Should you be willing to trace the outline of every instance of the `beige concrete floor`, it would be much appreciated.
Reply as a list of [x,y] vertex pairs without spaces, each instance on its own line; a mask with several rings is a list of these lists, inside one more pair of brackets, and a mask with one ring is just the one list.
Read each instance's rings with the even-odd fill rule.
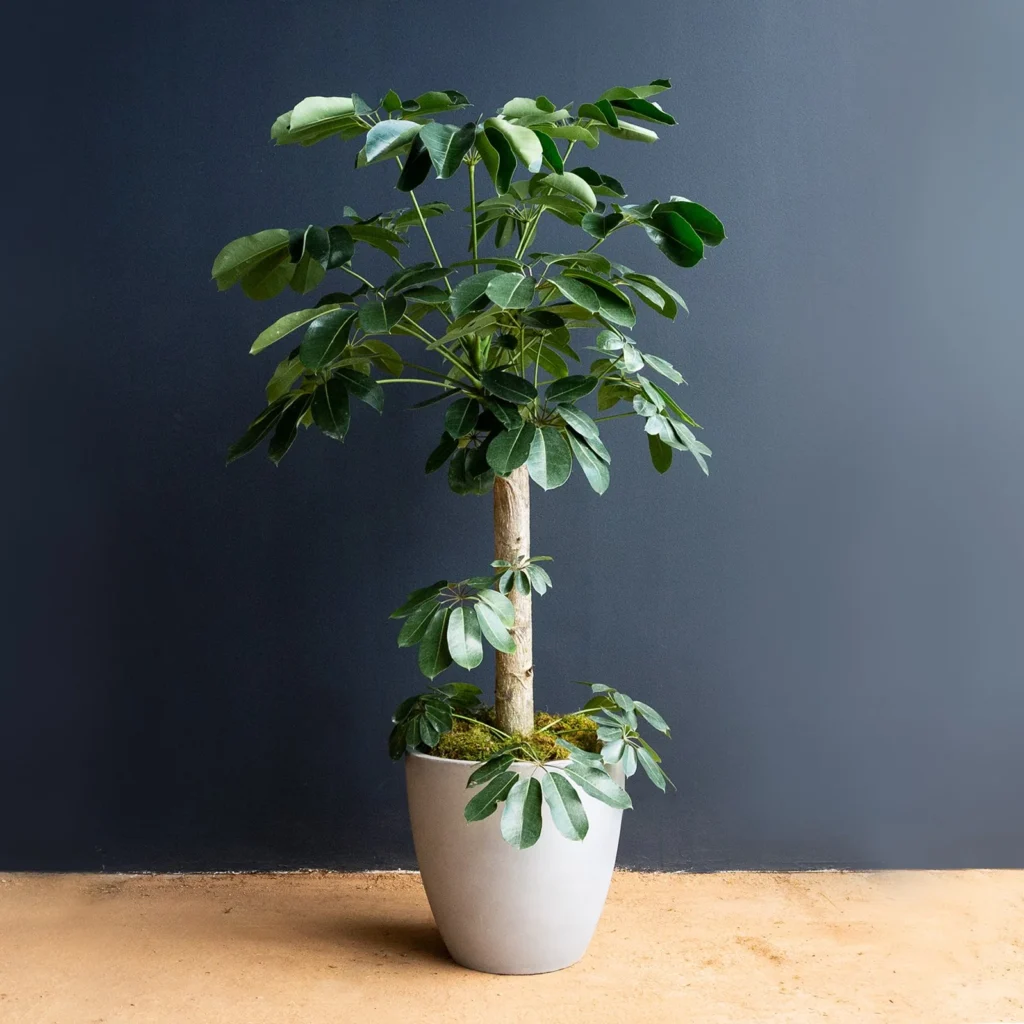
[[184,876],[0,875],[0,1021],[4,1024],[299,1024],[383,1022],[458,1024],[600,1021],[718,1024],[728,1022],[1024,1022],[1024,872],[973,872],[667,875],[617,874],[602,923],[587,958],[566,972],[529,978],[488,976],[463,970],[449,960],[431,919],[417,874]]

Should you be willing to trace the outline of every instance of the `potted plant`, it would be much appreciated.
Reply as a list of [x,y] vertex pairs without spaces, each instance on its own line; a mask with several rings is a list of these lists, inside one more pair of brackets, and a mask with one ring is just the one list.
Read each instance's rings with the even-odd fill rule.
[[[398,645],[418,648],[419,667],[432,685],[398,705],[390,740],[391,757],[405,760],[410,811],[418,861],[434,916],[451,954],[463,965],[496,973],[534,973],[566,967],[583,955],[601,913],[614,865],[622,810],[631,806],[625,785],[639,768],[664,792],[668,780],[640,725],[669,736],[668,725],[652,707],[606,684],[589,684],[589,699],[568,715],[537,714],[534,709],[531,601],[551,588],[551,578],[530,547],[530,481],[546,492],[564,485],[575,465],[599,495],[608,487],[611,457],[599,434],[599,421],[623,415],[640,418],[654,468],[664,474],[677,451],[688,452],[706,474],[709,451],[693,434],[697,426],[671,393],[683,378],[666,359],[641,349],[630,337],[638,301],[671,320],[686,306],[678,293],[658,277],[614,262],[598,249],[619,231],[642,231],[672,265],[689,269],[725,237],[722,224],[708,209],[683,197],[629,204],[619,180],[578,160],[604,138],[654,143],[654,126],[676,123],[654,98],[671,85],[658,79],[647,86],[609,89],[593,102],[559,106],[544,97],[511,99],[493,116],[452,124],[437,119],[470,105],[457,91],[434,91],[406,100],[390,90],[375,107],[357,96],[306,98],[273,122],[273,141],[308,146],[336,137],[361,142],[354,164],[392,166],[409,206],[364,218],[347,206],[338,225],[266,230],[231,241],[216,258],[211,272],[220,290],[236,284],[252,299],[269,299],[288,287],[303,296],[319,288],[329,273],[350,283],[275,321],[253,341],[253,355],[303,331],[267,382],[265,407],[228,454],[231,462],[269,439],[268,456],[276,464],[287,454],[301,427],[313,427],[341,442],[348,436],[353,398],[381,412],[386,387],[412,384],[430,392],[417,406],[431,422],[426,472],[446,471],[449,488],[462,495],[493,494],[495,559],[488,573],[457,580],[444,578],[414,591],[392,617],[403,620]],[[430,220],[453,213],[445,202],[419,202],[415,190],[431,175],[450,180],[466,172],[456,201],[468,203],[468,252],[443,261],[430,230]],[[481,704],[479,688],[463,682],[433,683],[452,664],[469,671],[482,663],[485,643],[495,649],[494,705]],[[535,240],[545,214],[580,229],[582,241],[573,253],[548,253]],[[390,273],[374,278],[358,268],[371,248],[393,261]],[[431,258],[411,264],[401,256],[414,235]],[[596,401],[597,416],[584,411],[583,400]]]

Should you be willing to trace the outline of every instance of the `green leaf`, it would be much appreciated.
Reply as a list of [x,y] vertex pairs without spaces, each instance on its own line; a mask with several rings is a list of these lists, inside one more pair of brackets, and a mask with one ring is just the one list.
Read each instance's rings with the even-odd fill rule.
[[518,424],[510,429],[504,430],[493,439],[487,449],[487,462],[495,472],[502,476],[507,476],[514,470],[526,462],[536,430],[534,424],[521,419]]
[[571,403],[591,393],[599,384],[598,378],[592,376],[576,375],[570,375],[550,383],[546,389],[545,398],[549,403]]
[[399,648],[414,646],[421,641],[436,612],[440,610],[436,602],[432,599],[418,603],[409,614],[398,636],[398,644]]
[[541,788],[554,825],[565,838],[574,841],[581,841],[586,837],[589,827],[588,817],[578,794],[569,779],[559,771],[546,771],[541,777]]
[[640,701],[634,701],[635,708],[648,723],[654,728],[665,735],[670,736],[669,726],[661,715],[654,709],[650,706]]
[[561,404],[557,411],[562,418],[575,432],[588,440],[600,440],[599,430],[594,420],[585,413],[571,405]]
[[653,131],[635,124],[620,120],[617,127],[611,127],[600,122],[597,127],[602,131],[614,137],[627,141],[637,141],[651,143],[658,141],[658,135]]
[[287,314],[276,321],[262,332],[254,341],[250,349],[250,354],[257,354],[299,327],[328,313],[338,306],[326,306],[313,309],[306,309]]
[[685,219],[675,212],[658,209],[653,212],[649,223],[644,223],[644,229],[651,241],[674,263],[685,268],[693,267],[703,259],[703,243],[699,236]]
[[287,358],[278,365],[266,386],[265,392],[268,403],[272,403],[289,392],[296,380],[302,377],[305,369],[300,359],[296,356]]
[[296,400],[297,396],[293,395],[285,395],[269,404],[252,422],[243,437],[229,448],[227,460],[228,465],[232,462],[255,449],[277,424],[284,411],[290,403]]
[[642,767],[649,778],[662,792],[666,792],[666,777],[664,772],[654,760],[647,750],[642,747],[636,750],[636,757]]
[[559,430],[551,427],[542,427],[536,433],[532,442],[527,462],[528,471],[532,480],[545,490],[554,489],[564,484],[570,475],[572,466],[572,453],[567,443]]
[[502,836],[507,843],[520,850],[532,847],[540,838],[542,827],[542,792],[540,784],[536,778],[523,776],[513,786],[506,797],[500,825]]
[[515,612],[514,607],[508,599],[496,591],[484,589],[478,593],[479,602],[495,613],[501,625],[507,629],[513,629],[515,622]]
[[471,788],[488,782],[495,777],[505,772],[514,761],[513,754],[502,752],[490,757],[471,773],[467,781],[467,788]]
[[532,278],[522,274],[497,271],[488,283],[486,289],[486,296],[499,307],[509,309],[520,309],[528,307],[532,302],[534,290],[534,284]]
[[503,272],[499,270],[490,270],[469,277],[461,281],[453,290],[450,301],[450,307],[453,318],[457,320],[473,308],[485,297],[490,281]]
[[418,663],[420,669],[427,678],[433,679],[453,662],[447,643],[447,628],[451,610],[446,608],[437,607],[428,623],[419,646]]
[[363,338],[356,348],[352,350],[353,355],[360,354],[364,352],[368,353],[373,363],[394,376],[400,375],[405,367],[401,356],[393,347],[378,339]]
[[379,384],[367,375],[351,368],[340,368],[334,371],[334,376],[342,380],[351,395],[369,405],[378,412],[382,411],[384,396],[383,390]]
[[364,303],[359,310],[359,320],[361,328],[368,334],[388,334],[395,325],[401,320],[406,308],[406,299],[400,295],[387,297],[384,301],[376,300]]
[[633,273],[626,268],[618,267],[626,281],[645,285],[660,292],[666,300],[670,300],[685,312],[688,312],[688,308],[681,295],[660,279],[653,275]]
[[680,384],[684,382],[680,373],[667,361],[657,356],[643,352],[642,356],[645,363],[651,368],[676,384]]
[[355,310],[345,309],[338,309],[315,319],[307,330],[299,349],[299,358],[306,367],[312,370],[320,369],[338,358],[347,344],[352,325],[356,315]]
[[614,808],[628,809],[632,807],[631,799],[625,791],[602,769],[578,763],[573,761],[561,769],[572,782],[589,795]]
[[569,276],[564,272],[557,277],[550,279],[550,283],[564,296],[571,302],[592,313],[597,313],[601,307],[597,294],[593,288],[581,281]]
[[493,132],[500,133],[507,141],[518,160],[532,173],[539,172],[543,159],[543,150],[542,145],[536,134],[528,128],[514,124],[500,117],[487,118],[484,123],[488,138],[494,144]]
[[440,267],[433,263],[420,263],[397,271],[388,278],[384,285],[384,292],[395,292],[404,291],[415,286],[438,280],[452,272],[448,267]]
[[444,589],[448,584],[446,580],[439,580],[429,586],[415,590],[410,594],[405,602],[388,617],[392,619],[400,619],[405,617],[421,604],[432,599]]
[[494,813],[499,802],[503,801],[520,777],[515,771],[504,771],[489,781],[484,788],[473,796],[464,809],[465,820],[470,823],[482,820]]
[[344,442],[350,423],[349,396],[344,383],[336,378],[332,378],[325,383],[318,386],[313,396],[311,407],[314,421],[327,436]]
[[470,105],[468,98],[457,90],[436,90],[426,92],[420,95],[413,100],[406,100],[402,102],[402,109],[418,116],[424,116],[430,114],[450,112]]
[[571,141],[582,141],[588,148],[595,149],[600,141],[596,131],[575,124],[565,125],[555,125],[546,123],[538,126],[547,134],[553,138],[559,138]]
[[618,198],[624,198],[626,194],[624,187],[616,178],[603,174],[587,166],[580,166],[573,169],[573,173],[582,178],[592,187],[596,195],[612,196]]
[[533,130],[541,144],[544,162],[550,167],[553,172],[560,174],[564,172],[564,167],[563,160],[559,151],[551,136],[535,128]]
[[354,252],[354,240],[346,225],[334,225],[328,229],[329,251],[326,267],[328,269],[337,269],[350,261]]
[[629,113],[643,120],[670,125],[675,125],[676,121],[672,116],[660,108],[658,104],[639,98],[631,98],[627,99],[615,99],[610,101],[613,108]]
[[690,224],[705,244],[715,246],[725,239],[724,227],[718,217],[705,207],[682,197],[673,196],[668,203],[660,204],[659,209],[666,209],[679,214]]
[[600,239],[606,238],[624,219],[623,214],[616,212],[606,214],[588,213],[582,218],[580,226],[589,234],[594,237]]
[[441,468],[448,460],[458,447],[458,442],[446,432],[442,436],[440,443],[428,456],[425,467],[425,473],[432,473]]
[[600,98],[611,100],[625,98],[644,98],[671,89],[671,82],[667,79],[657,79],[648,85],[629,88],[617,87],[607,90]]
[[275,432],[268,447],[268,455],[272,462],[277,465],[290,448],[296,437],[299,421],[309,407],[311,400],[310,394],[298,395],[295,400],[288,404],[278,420]]
[[519,405],[528,403],[537,398],[537,391],[533,384],[522,377],[500,370],[487,370],[481,376],[481,380],[487,391],[499,398]]
[[476,134],[476,126],[474,122],[470,122],[457,129],[454,125],[431,122],[423,126],[419,138],[428,152],[439,179],[448,178],[458,170],[465,156],[473,146]]
[[453,438],[460,438],[468,434],[475,428],[480,408],[478,403],[474,399],[466,397],[457,400],[448,407],[445,417],[445,430]]
[[408,193],[419,187],[428,176],[432,165],[431,157],[423,143],[420,136],[416,136],[412,143],[396,185],[399,190]]
[[485,127],[482,133],[478,132],[476,142],[477,148],[494,184],[498,195],[508,193],[517,163],[515,154],[506,136],[493,127]]
[[364,146],[365,162],[369,164],[394,156],[417,136],[423,126],[417,122],[399,119],[381,121],[372,126],[367,134]]
[[675,302],[660,291],[643,283],[632,281],[623,281],[624,286],[629,288],[646,304],[662,315],[673,320],[677,314],[677,306]]
[[288,252],[286,248],[274,253],[258,263],[251,269],[246,271],[241,280],[242,289],[248,298],[259,301],[273,298],[288,286],[296,269],[296,265],[288,261]]
[[610,480],[610,475],[608,467],[589,447],[575,437],[573,433],[569,431],[568,440],[571,448],[593,490],[598,494],[602,494],[607,490]]
[[580,119],[585,118],[596,121],[600,127],[614,127],[618,125],[617,115],[608,101],[600,100],[596,103],[582,103],[577,110],[577,115]]
[[464,668],[470,670],[480,665],[483,655],[481,632],[475,608],[469,605],[461,604],[452,609],[447,628],[447,643],[450,654],[455,663]]
[[563,270],[562,278],[567,277],[582,281],[595,292],[600,314],[614,324],[630,327],[635,324],[636,316],[631,303],[626,295],[619,291],[607,281],[597,275],[577,268]]
[[571,172],[547,174],[538,181],[538,185],[545,186],[577,200],[591,210],[596,207],[597,199],[591,186],[582,178]]
[[672,449],[662,441],[660,437],[654,434],[647,434],[651,460],[654,467],[660,474],[664,474],[671,466],[673,456]]
[[268,258],[284,253],[286,258],[289,240],[289,232],[284,229],[270,229],[236,239],[226,245],[215,258],[211,272],[212,277],[216,280],[219,290],[226,290]]
[[278,145],[295,144],[311,145],[335,134],[350,137],[362,133],[366,129],[356,118],[356,105],[353,97],[330,97],[314,96],[305,98],[290,111],[280,116],[275,122],[271,130],[271,137]]
[[501,652],[508,654],[514,653],[516,649],[514,639],[491,607],[479,601],[476,609],[479,623],[483,636],[493,648]]

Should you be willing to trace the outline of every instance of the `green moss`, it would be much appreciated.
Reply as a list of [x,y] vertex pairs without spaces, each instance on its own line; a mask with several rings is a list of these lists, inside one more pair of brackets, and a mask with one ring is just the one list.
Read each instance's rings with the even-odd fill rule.
[[545,712],[536,712],[535,727],[536,731],[529,737],[514,737],[511,743],[491,731],[487,726],[493,724],[493,710],[483,709],[474,723],[457,719],[451,731],[443,735],[438,744],[431,752],[435,756],[457,760],[482,761],[508,747],[523,744],[528,745],[540,761],[547,761],[568,758],[568,750],[558,744],[558,737],[563,736],[570,742],[582,749],[595,752],[600,749],[594,722],[586,714],[576,713],[560,718]]

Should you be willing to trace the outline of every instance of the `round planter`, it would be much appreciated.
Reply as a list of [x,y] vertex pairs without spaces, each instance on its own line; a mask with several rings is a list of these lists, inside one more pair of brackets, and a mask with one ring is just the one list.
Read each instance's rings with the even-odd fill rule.
[[[568,967],[583,957],[599,921],[615,864],[622,812],[581,793],[590,824],[584,841],[569,841],[557,831],[544,805],[542,834],[535,846],[521,851],[505,843],[500,832],[501,809],[483,821],[467,823],[462,812],[473,792],[465,788],[468,777],[478,764],[413,753],[406,757],[407,794],[416,854],[430,907],[442,937],[454,960],[467,968],[495,974],[531,974],[551,972]],[[510,767],[521,775],[536,771],[536,765],[518,761]]]

